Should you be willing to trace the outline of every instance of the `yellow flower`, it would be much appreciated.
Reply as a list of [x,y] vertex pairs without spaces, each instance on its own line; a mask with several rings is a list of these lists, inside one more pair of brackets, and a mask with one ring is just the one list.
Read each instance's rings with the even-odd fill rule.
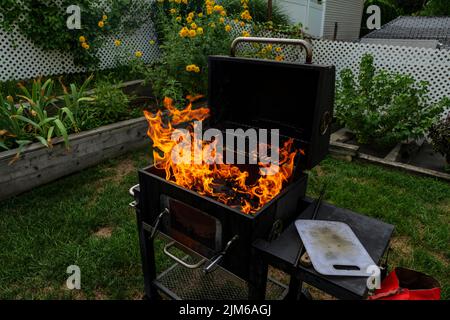
[[190,30],[189,31],[189,37],[193,38],[193,36],[194,38],[197,34],[196,30],[192,30],[194,29]]
[[183,27],[180,31],[179,33],[180,37],[184,37],[183,38],[189,35],[189,29],[187,27]]
[[103,21],[99,21],[98,24],[99,27],[102,28],[104,27],[104,22]]
[[196,23],[192,23],[191,26],[192,29],[197,29],[198,27]]
[[247,31],[243,31],[242,34],[243,37],[249,37],[250,35],[251,34]]
[[175,0],[175,3],[180,4],[181,2],[181,0]]
[[79,38],[79,42],[82,43],[86,42],[86,38],[84,36],[80,36]]
[[245,26],[245,22],[241,21],[240,24],[241,27],[244,27]]
[[280,47],[276,47],[275,49],[276,53],[277,51],[278,53],[282,51],[282,48]]
[[194,18],[195,14],[194,12],[190,12],[188,15],[188,17],[193,18]]
[[141,51],[137,51],[136,50],[135,55],[137,58],[140,58],[144,55],[143,54]]
[[227,15],[226,11],[224,10],[220,12],[220,15],[225,16]]
[[115,46],[117,47],[121,46],[121,41],[117,39],[117,40],[114,41]]
[[174,14],[178,11],[174,8],[171,8],[169,12],[172,14]]
[[268,44],[266,47],[266,48],[268,51],[272,51],[272,47],[273,48],[271,44]]
[[212,22],[208,25],[212,28],[215,28],[215,23]]
[[261,51],[262,54],[266,54],[267,53],[267,49],[263,48]]
[[201,11],[199,14],[198,12],[198,17],[202,18],[203,17],[203,13]]
[[226,25],[225,27],[225,31],[228,32],[230,32],[232,28],[230,25]]
[[283,61],[284,59],[285,58],[281,55],[277,56],[275,58],[276,61]]
[[107,15],[103,15],[102,20],[105,21],[109,18],[108,17]]
[[183,0],[181,1],[185,4],[188,4],[188,0]]
[[226,20],[222,17],[219,19],[220,23],[224,23],[225,21]]
[[193,19],[192,18],[188,16],[186,19],[187,23],[192,23]]
[[183,19],[181,18],[183,17],[179,16],[177,18],[176,16],[176,21],[179,22]]
[[12,96],[8,95],[6,98],[9,103],[14,103],[14,100]]
[[219,12],[223,10],[223,7],[219,5],[216,5],[213,7],[214,11]]
[[197,34],[203,34],[204,32],[203,28],[199,27],[198,29],[197,27]]
[[82,42],[82,47],[87,50],[90,48],[90,44],[89,46],[88,44],[84,42],[83,44]]
[[186,67],[186,71],[189,72],[193,72],[198,73],[200,72],[200,68],[196,65],[194,64],[190,64],[192,65],[187,65]]
[[241,17],[243,20],[247,20],[248,21],[252,20],[252,18],[250,14],[249,10],[246,9],[246,10],[241,13]]

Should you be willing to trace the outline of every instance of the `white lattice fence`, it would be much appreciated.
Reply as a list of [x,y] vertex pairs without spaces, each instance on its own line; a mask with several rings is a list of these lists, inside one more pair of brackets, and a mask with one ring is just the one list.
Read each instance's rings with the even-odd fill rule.
[[[29,79],[39,76],[43,76],[82,72],[86,70],[81,66],[76,66],[70,54],[57,51],[45,51],[37,47],[29,40],[17,31],[11,33],[7,33],[0,28],[0,81]],[[120,35],[106,39],[104,46],[99,50],[98,55],[100,59],[99,69],[104,69],[113,67],[117,64],[119,57],[124,57],[124,51],[130,59],[136,51],[142,51],[144,61],[148,63],[159,57],[159,50],[157,45],[150,42],[156,38],[152,23],[148,22],[138,30],[132,34]],[[122,39],[122,47],[114,47],[114,39]]]
[[313,40],[314,54],[314,63],[336,66],[337,76],[344,68],[350,68],[356,73],[359,69],[359,63],[363,54],[368,53],[373,54],[377,68],[399,73],[412,75],[417,81],[426,81],[429,83],[430,97],[433,101],[437,101],[446,96],[450,98],[450,50],[441,50],[411,47],[382,45],[332,41],[322,40]]

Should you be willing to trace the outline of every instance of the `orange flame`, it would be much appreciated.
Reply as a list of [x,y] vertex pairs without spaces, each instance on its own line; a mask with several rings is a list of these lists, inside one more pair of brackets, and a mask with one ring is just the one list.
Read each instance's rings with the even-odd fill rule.
[[[294,160],[296,153],[293,149],[293,139],[287,140],[279,151],[280,156],[278,165],[271,164],[270,169],[274,169],[272,175],[261,175],[254,183],[248,184],[249,172],[243,171],[236,165],[215,163],[210,165],[202,161],[198,162],[194,161],[194,152],[191,152],[191,162],[173,161],[172,150],[181,142],[172,140],[172,133],[176,130],[175,126],[195,120],[203,122],[209,115],[209,109],[205,108],[192,109],[192,103],[197,97],[191,99],[187,107],[183,110],[177,109],[170,98],[164,98],[164,105],[167,112],[158,111],[155,115],[145,110],[144,114],[149,124],[148,135],[153,142],[154,165],[158,169],[164,170],[166,174],[166,180],[171,181],[182,187],[195,191],[201,195],[208,196],[248,214],[258,212],[262,207],[279,194],[292,175],[294,167]],[[199,141],[200,149],[204,152],[214,147],[214,142]],[[260,163],[260,167],[269,167]],[[175,153],[175,157],[183,155]]]

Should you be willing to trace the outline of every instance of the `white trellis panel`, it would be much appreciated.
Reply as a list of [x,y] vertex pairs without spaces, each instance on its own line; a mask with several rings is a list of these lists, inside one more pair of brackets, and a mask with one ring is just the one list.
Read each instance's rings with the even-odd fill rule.
[[[74,73],[86,71],[84,67],[75,65],[70,54],[57,51],[45,51],[37,47],[23,35],[17,31],[11,33],[7,33],[0,28],[0,81],[29,79],[39,76],[57,75],[61,74]],[[156,59],[159,55],[159,50],[157,45],[150,42],[156,38],[152,23],[148,22],[133,34],[119,35],[115,37],[109,37],[105,42],[104,47],[99,50],[98,55],[100,59],[99,69],[104,69],[114,67],[117,63],[120,56],[124,56],[124,50],[131,59],[136,51],[142,51],[144,61],[148,63]],[[114,39],[121,39],[123,45],[119,47],[114,46]]]
[[450,50],[443,50],[424,48],[359,43],[330,41],[324,40],[313,40],[314,63],[336,66],[337,76],[344,68],[350,68],[354,73],[358,72],[361,58],[365,53],[369,53],[374,56],[375,64],[378,69],[383,69],[404,74],[408,74],[418,81],[427,81],[429,84],[429,96],[433,101],[437,101],[446,96],[450,98]]

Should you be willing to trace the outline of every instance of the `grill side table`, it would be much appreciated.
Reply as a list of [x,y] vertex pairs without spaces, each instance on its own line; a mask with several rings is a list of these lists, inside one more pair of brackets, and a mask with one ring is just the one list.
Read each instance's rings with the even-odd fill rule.
[[[367,278],[359,277],[325,276],[316,272],[313,267],[294,267],[294,262],[296,258],[301,244],[301,240],[295,227],[293,222],[278,238],[271,242],[260,239],[256,240],[253,244],[254,249],[264,262],[287,273],[291,276],[290,291],[288,297],[295,300],[303,282],[307,283],[339,299],[364,299],[368,296]],[[368,217],[342,208],[338,208],[327,203],[323,203],[319,211],[316,220],[322,220],[339,221],[348,224],[352,229],[363,245],[375,263],[379,265],[383,256],[388,249],[390,240],[394,230],[394,226],[373,218]],[[304,199],[310,203],[307,209],[301,213],[298,219],[310,219],[313,212],[313,201],[310,199]]]

